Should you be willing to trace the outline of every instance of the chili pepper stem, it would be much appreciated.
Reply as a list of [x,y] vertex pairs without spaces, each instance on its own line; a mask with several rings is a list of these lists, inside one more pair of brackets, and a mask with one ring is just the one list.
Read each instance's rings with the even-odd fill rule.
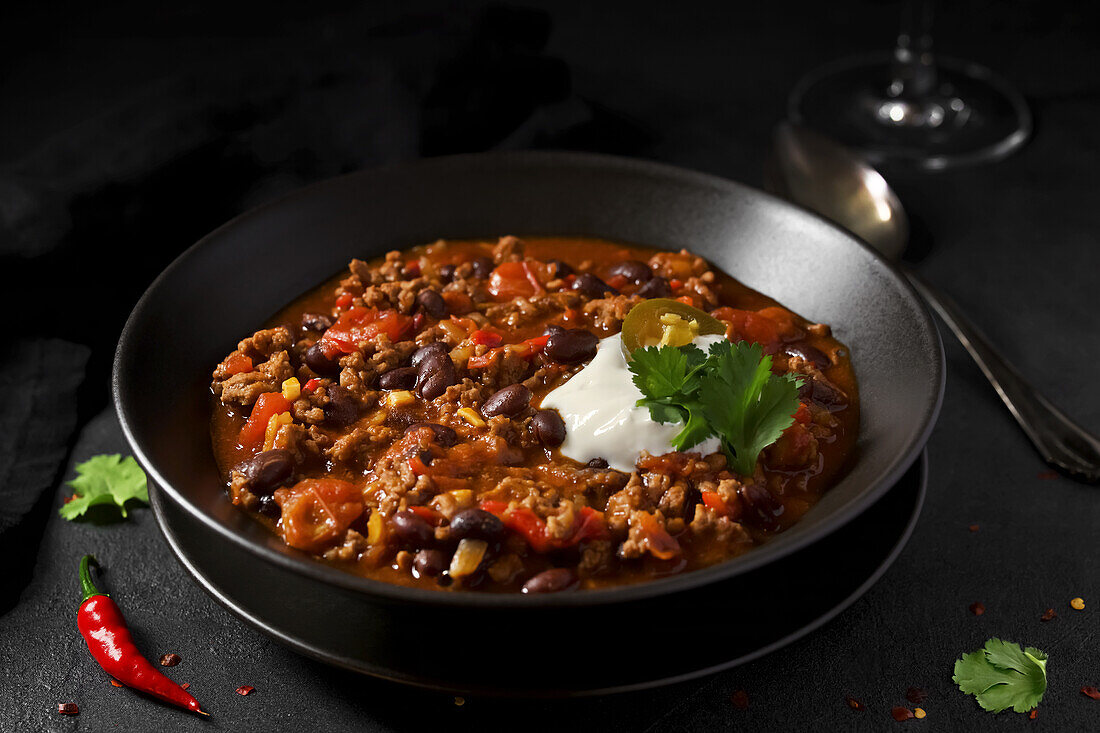
[[80,562],[79,575],[83,595],[82,602],[93,596],[98,595],[109,597],[109,594],[99,591],[93,583],[91,579],[89,565],[93,565],[98,567],[98,563],[93,555],[88,554],[83,556]]

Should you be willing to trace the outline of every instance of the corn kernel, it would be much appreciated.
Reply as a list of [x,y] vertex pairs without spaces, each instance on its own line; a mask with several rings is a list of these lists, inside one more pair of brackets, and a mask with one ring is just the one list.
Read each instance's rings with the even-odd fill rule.
[[1082,597],[1075,597],[1070,602],[1071,607],[1076,610],[1083,610],[1085,607],[1085,603]]
[[298,399],[301,394],[301,386],[299,381],[296,377],[292,377],[282,382],[282,394],[284,398],[292,402]]
[[378,410],[369,417],[368,421],[373,425],[380,425],[384,423],[388,416],[386,410]]
[[460,542],[452,558],[448,573],[453,578],[460,578],[472,574],[480,564],[487,551],[488,543],[482,540],[464,538]]
[[472,408],[468,407],[464,407],[457,411],[457,415],[473,427],[485,427],[486,423],[482,417]]
[[385,398],[386,406],[391,409],[395,409],[410,404],[415,401],[415,396],[410,390],[395,390],[387,393]]
[[458,489],[449,492],[459,506],[466,507],[472,505],[474,498],[472,489]]
[[377,545],[382,541],[384,533],[384,524],[383,519],[380,513],[376,511],[372,511],[367,523],[367,527],[368,531],[367,540],[370,545]]
[[918,707],[914,711],[914,716],[918,719],[922,719],[926,717],[926,712],[922,708]]

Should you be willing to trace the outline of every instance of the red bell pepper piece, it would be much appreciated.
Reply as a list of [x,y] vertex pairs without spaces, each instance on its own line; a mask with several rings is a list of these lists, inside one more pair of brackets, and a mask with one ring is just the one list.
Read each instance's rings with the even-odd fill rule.
[[242,447],[253,450],[263,444],[267,426],[272,416],[289,411],[292,403],[279,392],[263,393],[258,398],[248,419],[242,428],[239,437],[239,442]]
[[469,336],[472,342],[479,345],[486,345],[490,347],[495,347],[500,346],[503,342],[503,335],[492,331],[481,329],[477,329]]
[[323,352],[330,358],[340,353],[354,353],[358,348],[359,342],[368,341],[383,333],[393,342],[399,341],[412,329],[413,319],[394,310],[381,311],[373,308],[354,307],[341,314],[332,327],[327,330],[319,343]]
[[253,367],[253,360],[246,355],[236,352],[226,359],[225,364],[225,371],[230,375],[235,375],[252,371]]

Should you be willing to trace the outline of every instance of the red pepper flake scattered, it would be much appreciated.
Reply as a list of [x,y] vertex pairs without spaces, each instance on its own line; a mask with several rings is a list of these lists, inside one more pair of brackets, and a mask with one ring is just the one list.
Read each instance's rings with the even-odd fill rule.
[[970,525],[969,526],[968,528],[970,532],[974,533],[978,532],[980,528],[979,524],[975,523]]
[[1029,712],[1028,717],[1031,721],[1037,719],[1037,715],[1038,711],[1037,708],[1034,708]]
[[1080,689],[1081,693],[1094,700],[1100,700],[1100,690],[1095,686],[1084,686]]
[[112,686],[120,688],[123,687],[123,684],[112,678],[111,680],[110,678],[110,683]]
[[160,665],[166,667],[170,667],[178,665],[183,660],[178,654],[172,653],[167,653],[162,656],[159,661]]
[[253,692],[255,688],[249,685],[242,685],[236,689],[236,693],[243,696],[247,696]]
[[984,614],[986,610],[985,606],[980,602],[975,602],[969,606],[970,612],[976,616],[980,616]]
[[915,717],[913,711],[905,707],[900,706],[892,707],[891,714],[895,721],[902,722],[911,719]]
[[190,687],[190,683],[189,682],[185,682],[180,684],[180,687],[185,690],[189,688]]
[[76,703],[58,703],[58,713],[68,715],[75,715],[79,714],[79,709]]
[[1037,478],[1044,480],[1048,480],[1057,479],[1059,476],[1058,472],[1051,470],[1046,471],[1042,471],[1037,474]]
[[859,711],[865,711],[865,706],[861,702],[852,697],[846,697],[846,703],[852,710]]
[[921,688],[912,686],[907,689],[905,696],[907,700],[915,705],[918,705],[924,701],[927,697],[927,692]]
[[749,706],[749,697],[746,691],[742,689],[738,689],[731,694],[730,699],[734,707],[739,710],[746,710]]
[[1053,620],[1057,615],[1057,614],[1053,608],[1049,608],[1041,615],[1040,620],[1045,622]]

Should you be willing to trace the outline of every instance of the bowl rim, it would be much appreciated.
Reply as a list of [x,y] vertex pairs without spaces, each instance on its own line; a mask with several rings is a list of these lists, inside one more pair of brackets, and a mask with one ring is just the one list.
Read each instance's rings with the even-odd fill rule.
[[[945,357],[940,334],[925,304],[901,272],[872,247],[826,219],[755,188],[714,175],[654,161],[602,154],[553,151],[511,151],[454,155],[391,164],[349,173],[302,187],[242,213],[219,226],[185,250],[153,280],[134,307],[121,332],[114,357],[111,381],[112,396],[123,433],[135,456],[164,495],[226,539],[252,552],[259,558],[328,585],[393,601],[445,606],[539,608],[587,606],[629,602],[729,578],[760,567],[803,548],[844,526],[892,487],[919,456],[936,423],[945,389]],[[137,346],[138,323],[163,286],[182,265],[218,243],[224,233],[296,198],[316,195],[329,187],[338,187],[353,179],[381,176],[395,172],[428,174],[437,169],[471,166],[597,168],[658,178],[755,198],[833,230],[871,256],[897,288],[908,298],[935,352],[931,360],[934,397],[921,414],[920,430],[863,493],[835,510],[831,520],[798,533],[781,543],[766,543],[735,558],[701,569],[628,585],[558,594],[451,592],[408,587],[362,577],[329,566],[291,548],[277,549],[235,532],[197,506],[161,475],[137,438],[129,417],[129,396],[122,378],[126,363]]]

